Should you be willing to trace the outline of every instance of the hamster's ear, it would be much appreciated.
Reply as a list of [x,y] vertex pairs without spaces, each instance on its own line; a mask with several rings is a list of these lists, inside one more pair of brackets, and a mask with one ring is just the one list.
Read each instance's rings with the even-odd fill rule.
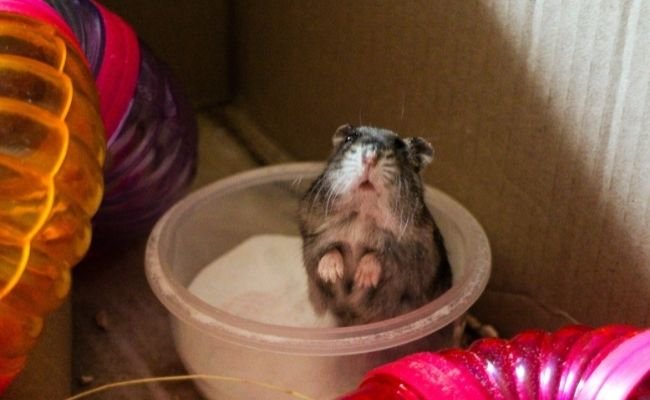
[[351,124],[346,124],[339,127],[335,132],[332,138],[332,142],[335,149],[348,138],[354,134],[354,128]]
[[419,137],[412,138],[407,138],[404,140],[407,146],[409,159],[418,173],[433,160],[434,152],[432,145],[424,139]]

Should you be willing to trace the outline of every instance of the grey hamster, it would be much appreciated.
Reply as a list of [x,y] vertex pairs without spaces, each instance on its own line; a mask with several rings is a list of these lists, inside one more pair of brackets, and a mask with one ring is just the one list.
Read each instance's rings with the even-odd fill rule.
[[300,230],[303,241],[303,259],[308,277],[310,301],[319,315],[330,309],[341,326],[364,324],[396,316],[424,305],[451,287],[452,274],[441,234],[424,201],[420,171],[432,160],[433,150],[430,144],[422,138],[401,138],[392,131],[372,127],[344,125],[337,130],[333,137],[334,148],[323,172],[312,184],[302,199],[299,206]]

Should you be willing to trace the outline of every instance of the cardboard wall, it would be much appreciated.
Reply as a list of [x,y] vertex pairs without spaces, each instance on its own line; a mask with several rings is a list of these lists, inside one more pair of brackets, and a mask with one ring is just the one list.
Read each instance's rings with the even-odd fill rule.
[[428,137],[436,149],[436,160],[426,173],[426,180],[460,200],[483,224],[492,243],[494,272],[488,289],[474,310],[481,318],[497,325],[506,335],[531,326],[553,329],[572,321],[598,325],[611,322],[650,323],[650,3],[642,0],[584,0],[569,2],[553,0],[402,1],[398,0],[341,2],[337,1],[245,0],[233,2],[237,104],[277,143],[299,159],[323,159],[330,150],[330,136],[336,127],[346,122],[387,127],[408,136]]
[[229,28],[228,8],[226,0],[196,0],[179,2],[175,0],[141,0],[135,1],[113,0],[97,0],[103,5],[126,20],[157,56],[171,67],[187,94],[197,107],[216,104],[227,101],[230,97],[228,62],[229,42],[228,34]]

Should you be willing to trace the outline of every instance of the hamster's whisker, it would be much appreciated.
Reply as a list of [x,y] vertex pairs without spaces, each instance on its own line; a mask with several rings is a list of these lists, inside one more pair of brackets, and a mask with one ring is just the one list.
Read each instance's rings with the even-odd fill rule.
[[401,200],[404,196],[403,191],[404,190],[403,179],[399,176],[397,179],[397,199],[396,203],[399,210],[399,231],[398,240],[401,239],[405,231],[407,225],[406,225],[404,217],[404,209],[401,205]]
[[412,219],[414,215],[414,211],[411,207],[409,210],[410,211],[407,215],[404,226],[400,234],[400,238],[401,238],[411,223]]
[[341,190],[346,184],[345,180],[338,178],[331,187],[328,194],[326,203],[325,212],[326,217],[329,214],[330,210],[333,205],[332,199],[338,197],[341,192]]
[[331,188],[328,192],[327,199],[325,203],[325,216],[329,216],[330,202],[333,195],[333,191]]
[[334,195],[334,189],[337,183],[336,180],[331,180],[328,185],[327,190],[323,195],[325,204],[325,216],[329,216],[330,204],[331,200],[333,195]]
[[314,196],[314,201],[310,207],[310,211],[316,203],[320,203],[325,200],[326,195],[323,194],[324,189],[328,191],[327,186],[328,186],[324,180],[319,180],[317,184],[318,188],[316,193]]

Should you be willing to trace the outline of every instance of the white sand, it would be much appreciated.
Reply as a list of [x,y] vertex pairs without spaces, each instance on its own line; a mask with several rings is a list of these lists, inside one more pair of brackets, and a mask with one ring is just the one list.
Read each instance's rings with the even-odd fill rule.
[[273,235],[260,235],[249,238],[233,249],[206,266],[195,278],[189,286],[189,290],[204,301],[224,311],[240,317],[260,322],[278,325],[298,327],[327,327],[336,325],[331,313],[320,317],[314,313],[307,296],[307,278],[302,262],[301,238],[295,236]]

